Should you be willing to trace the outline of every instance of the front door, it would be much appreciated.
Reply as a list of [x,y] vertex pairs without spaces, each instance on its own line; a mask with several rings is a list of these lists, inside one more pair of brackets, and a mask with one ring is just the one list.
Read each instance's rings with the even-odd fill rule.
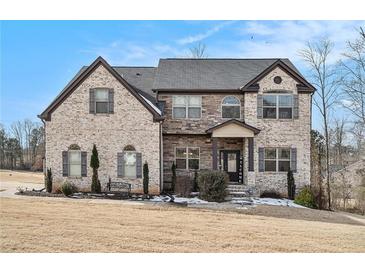
[[239,165],[240,151],[238,150],[223,150],[221,151],[220,152],[220,160],[222,167],[223,170],[227,172],[229,176],[230,182],[238,182],[239,180]]

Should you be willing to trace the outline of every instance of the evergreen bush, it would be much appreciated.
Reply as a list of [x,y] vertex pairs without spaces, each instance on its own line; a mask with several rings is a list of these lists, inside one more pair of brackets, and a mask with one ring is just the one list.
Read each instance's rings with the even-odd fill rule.
[[173,163],[171,168],[172,172],[171,188],[172,193],[176,192],[175,191],[176,181],[177,180],[176,175],[176,166],[174,162]]
[[46,191],[49,193],[53,192],[52,191],[53,176],[52,175],[51,168],[49,168],[48,170],[47,168],[46,177]]
[[295,192],[296,188],[295,181],[293,174],[293,171],[289,169],[287,175],[287,185],[288,197],[290,200],[294,200],[295,198]]
[[194,171],[193,186],[192,191],[194,192],[198,192],[199,188],[198,187],[198,174],[197,170]]
[[98,153],[95,143],[93,146],[92,154],[90,162],[90,166],[93,170],[92,180],[91,189],[92,192],[99,193],[101,192],[101,186],[100,182],[98,178],[98,172],[99,164]]
[[148,191],[149,183],[149,171],[148,164],[146,161],[143,166],[143,190],[145,195],[148,195],[149,189]]
[[305,186],[299,193],[295,199],[294,201],[295,203],[306,207],[313,208],[317,208],[316,201],[315,203],[315,198],[311,190],[308,186]]
[[62,184],[61,188],[61,192],[66,196],[68,196],[78,191],[77,187],[71,183],[70,182],[66,182]]
[[200,171],[197,180],[200,193],[199,192],[199,197],[204,200],[215,202],[223,202],[227,194],[226,188],[229,181],[229,178],[227,173],[223,171],[215,170],[206,170],[204,171]]

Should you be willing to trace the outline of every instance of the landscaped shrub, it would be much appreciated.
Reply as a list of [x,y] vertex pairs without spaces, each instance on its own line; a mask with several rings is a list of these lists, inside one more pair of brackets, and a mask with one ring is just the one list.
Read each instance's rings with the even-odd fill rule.
[[306,207],[313,208],[317,208],[316,201],[315,203],[315,198],[311,190],[308,186],[305,186],[299,193],[295,199],[294,201],[295,203]]
[[52,191],[52,185],[53,179],[51,169],[50,167],[48,170],[47,168],[46,179],[46,191],[49,193],[53,192]]
[[78,191],[77,187],[71,183],[70,182],[66,182],[62,184],[61,188],[61,192],[66,196],[68,196]]
[[289,169],[288,173],[287,174],[287,183],[288,197],[290,200],[294,200],[295,198],[295,193],[296,187],[294,178],[293,173],[293,171]]
[[264,192],[260,194],[260,198],[270,198],[279,199],[283,198],[281,194],[280,193],[273,190],[269,190],[271,191],[264,191]]
[[173,163],[171,169],[172,170],[172,174],[171,189],[172,193],[176,192],[175,191],[176,181],[177,178],[176,177],[176,166],[174,162]]
[[194,172],[193,184],[192,191],[193,192],[198,192],[198,180],[197,176],[198,178],[198,173],[196,169]]
[[98,174],[99,162],[98,153],[95,143],[93,146],[92,154],[90,162],[90,166],[93,170],[92,180],[91,189],[92,192],[99,193],[101,192],[101,186],[100,181],[98,178]]
[[200,193],[199,197],[204,200],[218,202],[223,202],[227,194],[226,188],[229,181],[229,178],[227,173],[223,171],[213,170],[208,170],[204,171],[200,171],[198,177],[198,185]]
[[149,171],[148,164],[146,161],[143,166],[143,190],[145,195],[148,195],[149,189],[148,191],[149,181]]

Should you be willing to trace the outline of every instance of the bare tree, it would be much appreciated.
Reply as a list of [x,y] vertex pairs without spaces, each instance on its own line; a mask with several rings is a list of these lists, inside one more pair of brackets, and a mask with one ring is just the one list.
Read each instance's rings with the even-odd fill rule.
[[343,119],[335,118],[333,124],[334,125],[330,130],[330,139],[333,150],[333,163],[336,165],[341,166],[341,169],[344,165],[344,161],[343,157],[346,152],[346,148],[344,144],[347,136],[346,128],[345,127],[347,123],[346,119],[342,118]]
[[341,76],[340,81],[343,92],[341,101],[344,108],[345,108],[353,115],[358,119],[365,123],[365,37],[363,32],[361,28],[359,38],[352,42],[347,40],[347,51],[343,55],[344,59],[339,61],[339,67],[341,70]]
[[[23,125],[21,121],[15,121],[11,126],[11,130],[12,134],[17,141],[22,151],[24,147],[24,141],[25,137]],[[22,169],[24,166],[24,160],[23,153],[20,153],[20,163]]]
[[199,42],[197,45],[189,49],[190,51],[189,57],[194,58],[206,58],[209,56],[206,53],[206,45]]
[[315,43],[308,42],[305,48],[299,52],[305,62],[311,67],[311,78],[314,85],[317,89],[317,91],[313,97],[313,103],[317,108],[322,116],[326,150],[325,149],[326,157],[326,179],[328,202],[328,208],[331,209],[331,196],[330,177],[329,154],[330,143],[329,136],[329,128],[328,124],[329,120],[329,113],[331,109],[336,101],[338,82],[336,78],[335,70],[328,64],[329,57],[333,48],[333,43],[327,39],[323,39]]

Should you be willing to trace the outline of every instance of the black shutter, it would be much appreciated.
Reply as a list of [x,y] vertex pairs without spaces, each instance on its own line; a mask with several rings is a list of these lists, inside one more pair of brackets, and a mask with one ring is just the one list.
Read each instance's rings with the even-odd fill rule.
[[81,153],[81,176],[83,177],[87,177],[87,152],[83,151]]
[[142,178],[142,154],[140,153],[136,153],[136,177],[138,178]]
[[293,172],[297,172],[297,148],[291,148],[291,159],[290,168]]
[[257,118],[262,119],[263,117],[263,96],[261,95],[257,95]]
[[123,177],[124,175],[124,153],[117,153],[117,177]]
[[62,151],[62,157],[63,169],[63,173],[62,173],[64,177],[68,177],[69,171],[68,155],[68,151]]
[[94,114],[96,112],[95,107],[95,89],[90,89],[89,94],[89,113],[93,113]]
[[297,95],[293,95],[293,117],[294,119],[298,119],[299,117],[299,96]]
[[108,102],[109,100],[109,113],[114,113],[114,91],[113,89],[109,89]]
[[264,172],[265,168],[264,155],[264,148],[259,148],[259,172]]
[[249,137],[248,140],[248,171],[254,171],[254,141],[253,137]]

